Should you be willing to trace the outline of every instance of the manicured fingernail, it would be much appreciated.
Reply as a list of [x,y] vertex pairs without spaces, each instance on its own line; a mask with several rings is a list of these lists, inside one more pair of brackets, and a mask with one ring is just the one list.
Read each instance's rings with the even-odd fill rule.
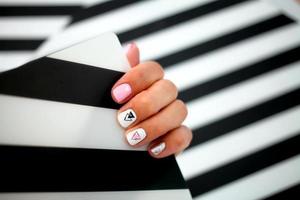
[[146,136],[146,133],[144,129],[140,128],[138,129],[136,129],[128,133],[127,133],[126,137],[129,144],[131,145],[135,145],[142,141]]
[[118,120],[120,124],[123,128],[127,128],[130,125],[135,122],[137,118],[135,113],[132,109],[128,109],[122,112],[118,115]]
[[124,49],[125,53],[127,54],[132,47],[133,45],[133,43],[130,43],[126,45]]
[[161,143],[158,145],[152,148],[151,151],[154,155],[158,155],[165,149],[166,145],[163,141],[162,143]]
[[114,88],[112,92],[114,97],[119,104],[121,102],[130,95],[132,91],[130,85],[126,83],[124,83],[120,85],[115,88]]

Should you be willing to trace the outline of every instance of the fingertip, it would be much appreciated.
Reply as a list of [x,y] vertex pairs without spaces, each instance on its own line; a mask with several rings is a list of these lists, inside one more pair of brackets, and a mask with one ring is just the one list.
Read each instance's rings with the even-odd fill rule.
[[135,42],[132,42],[128,44],[127,45],[125,48],[126,55],[131,66],[132,67],[134,67],[140,63],[140,56],[139,49],[136,44]]

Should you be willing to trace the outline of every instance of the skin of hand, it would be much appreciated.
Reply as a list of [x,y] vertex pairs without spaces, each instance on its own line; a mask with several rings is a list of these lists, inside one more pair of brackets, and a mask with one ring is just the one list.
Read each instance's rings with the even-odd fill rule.
[[118,104],[123,104],[117,114],[118,123],[125,129],[125,137],[130,146],[137,147],[147,145],[149,154],[155,158],[163,158],[173,154],[177,154],[189,146],[192,139],[192,133],[190,129],[182,124],[187,115],[187,109],[184,103],[180,100],[176,99],[178,92],[176,86],[169,80],[163,79],[164,75],[163,69],[158,63],[151,61],[140,63],[139,56],[139,50],[135,43],[129,43],[125,49],[127,57],[132,68],[126,73],[116,82],[111,91],[112,97]]

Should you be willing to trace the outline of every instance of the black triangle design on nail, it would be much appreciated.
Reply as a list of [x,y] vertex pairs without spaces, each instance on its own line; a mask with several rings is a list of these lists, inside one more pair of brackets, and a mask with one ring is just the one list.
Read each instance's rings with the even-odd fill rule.
[[132,121],[135,117],[131,111],[128,113],[127,113],[124,119],[124,121]]

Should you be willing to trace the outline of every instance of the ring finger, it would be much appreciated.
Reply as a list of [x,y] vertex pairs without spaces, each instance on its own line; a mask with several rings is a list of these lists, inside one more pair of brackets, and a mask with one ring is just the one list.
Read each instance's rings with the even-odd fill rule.
[[179,100],[176,100],[155,115],[143,121],[130,129],[126,131],[126,137],[127,141],[130,145],[138,147],[146,144],[163,135],[173,129],[179,127],[187,115],[187,111],[186,107],[183,102]]

